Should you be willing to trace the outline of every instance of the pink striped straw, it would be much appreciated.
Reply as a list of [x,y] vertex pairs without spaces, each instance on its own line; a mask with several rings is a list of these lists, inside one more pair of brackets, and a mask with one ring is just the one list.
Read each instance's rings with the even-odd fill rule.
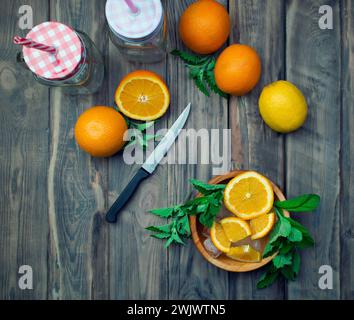
[[27,47],[32,48],[46,52],[55,55],[57,54],[57,50],[55,47],[42,44],[34,41],[30,39],[24,38],[17,36],[16,35],[13,39],[13,41],[15,44],[22,45]]
[[140,11],[139,10],[134,4],[132,0],[125,0],[126,3],[132,12],[132,13],[136,14]]

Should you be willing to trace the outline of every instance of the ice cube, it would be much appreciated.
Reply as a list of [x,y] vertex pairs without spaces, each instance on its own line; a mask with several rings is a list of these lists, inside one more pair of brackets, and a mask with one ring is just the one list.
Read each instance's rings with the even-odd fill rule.
[[203,243],[204,247],[213,258],[215,258],[219,257],[222,253],[215,247],[210,238],[207,238]]
[[202,226],[201,234],[206,238],[210,237],[210,229],[204,226]]
[[262,251],[262,246],[263,248],[261,241],[259,240],[253,240],[251,243],[251,245],[254,249],[258,251]]
[[217,215],[216,220],[217,221],[219,221],[224,218],[228,217],[233,216],[223,205]]
[[236,242],[232,242],[231,245],[231,247],[238,247],[243,245],[247,245],[251,243],[251,239],[252,238],[248,237],[246,238],[245,238],[241,240]]

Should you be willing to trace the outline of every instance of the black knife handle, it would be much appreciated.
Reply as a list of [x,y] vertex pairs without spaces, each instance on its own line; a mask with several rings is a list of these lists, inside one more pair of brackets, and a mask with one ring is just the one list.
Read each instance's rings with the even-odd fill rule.
[[131,197],[136,189],[143,180],[147,178],[151,174],[142,168],[140,168],[136,174],[122,192],[106,214],[106,221],[110,223],[115,223],[117,220],[117,216],[119,212],[125,205]]

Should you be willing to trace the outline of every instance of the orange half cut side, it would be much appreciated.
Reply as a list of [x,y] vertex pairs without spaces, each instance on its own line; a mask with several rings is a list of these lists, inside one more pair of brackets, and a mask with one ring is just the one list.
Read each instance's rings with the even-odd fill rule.
[[150,121],[159,118],[165,114],[170,104],[170,93],[164,81],[154,72],[142,70],[138,70],[129,74],[122,80],[117,89],[115,95],[115,101],[119,109],[123,114],[132,119],[144,121]]

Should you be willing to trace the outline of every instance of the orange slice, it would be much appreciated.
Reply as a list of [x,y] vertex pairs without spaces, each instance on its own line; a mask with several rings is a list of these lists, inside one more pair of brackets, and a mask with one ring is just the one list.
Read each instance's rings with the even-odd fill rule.
[[274,200],[274,194],[272,186],[269,180],[265,177],[253,171],[249,171],[241,174],[232,179],[226,186],[224,194],[224,203],[228,210],[244,220],[250,220],[267,213],[272,209]]
[[235,260],[243,262],[257,262],[261,261],[261,253],[258,251],[254,249],[249,245],[241,245],[243,246],[232,247],[227,254],[228,257]]
[[220,223],[229,241],[233,242],[237,242],[245,238],[250,235],[251,235],[251,230],[248,223],[247,222],[235,217],[228,217],[221,220]]
[[275,223],[276,219],[275,213],[274,212],[270,212],[270,213],[263,215],[260,216],[254,219],[250,220],[250,226],[252,233],[251,239],[254,240],[259,239],[266,236],[272,229]]
[[220,224],[214,222],[214,223],[210,230],[210,234],[211,240],[217,249],[221,251],[227,253],[230,249],[231,243],[224,231],[224,230]]
[[164,115],[168,108],[170,103],[170,93],[164,81],[154,72],[142,70],[138,70],[128,74],[128,75],[123,78],[118,87],[115,94],[115,101],[121,112],[128,117],[136,120],[149,121],[154,120]]

